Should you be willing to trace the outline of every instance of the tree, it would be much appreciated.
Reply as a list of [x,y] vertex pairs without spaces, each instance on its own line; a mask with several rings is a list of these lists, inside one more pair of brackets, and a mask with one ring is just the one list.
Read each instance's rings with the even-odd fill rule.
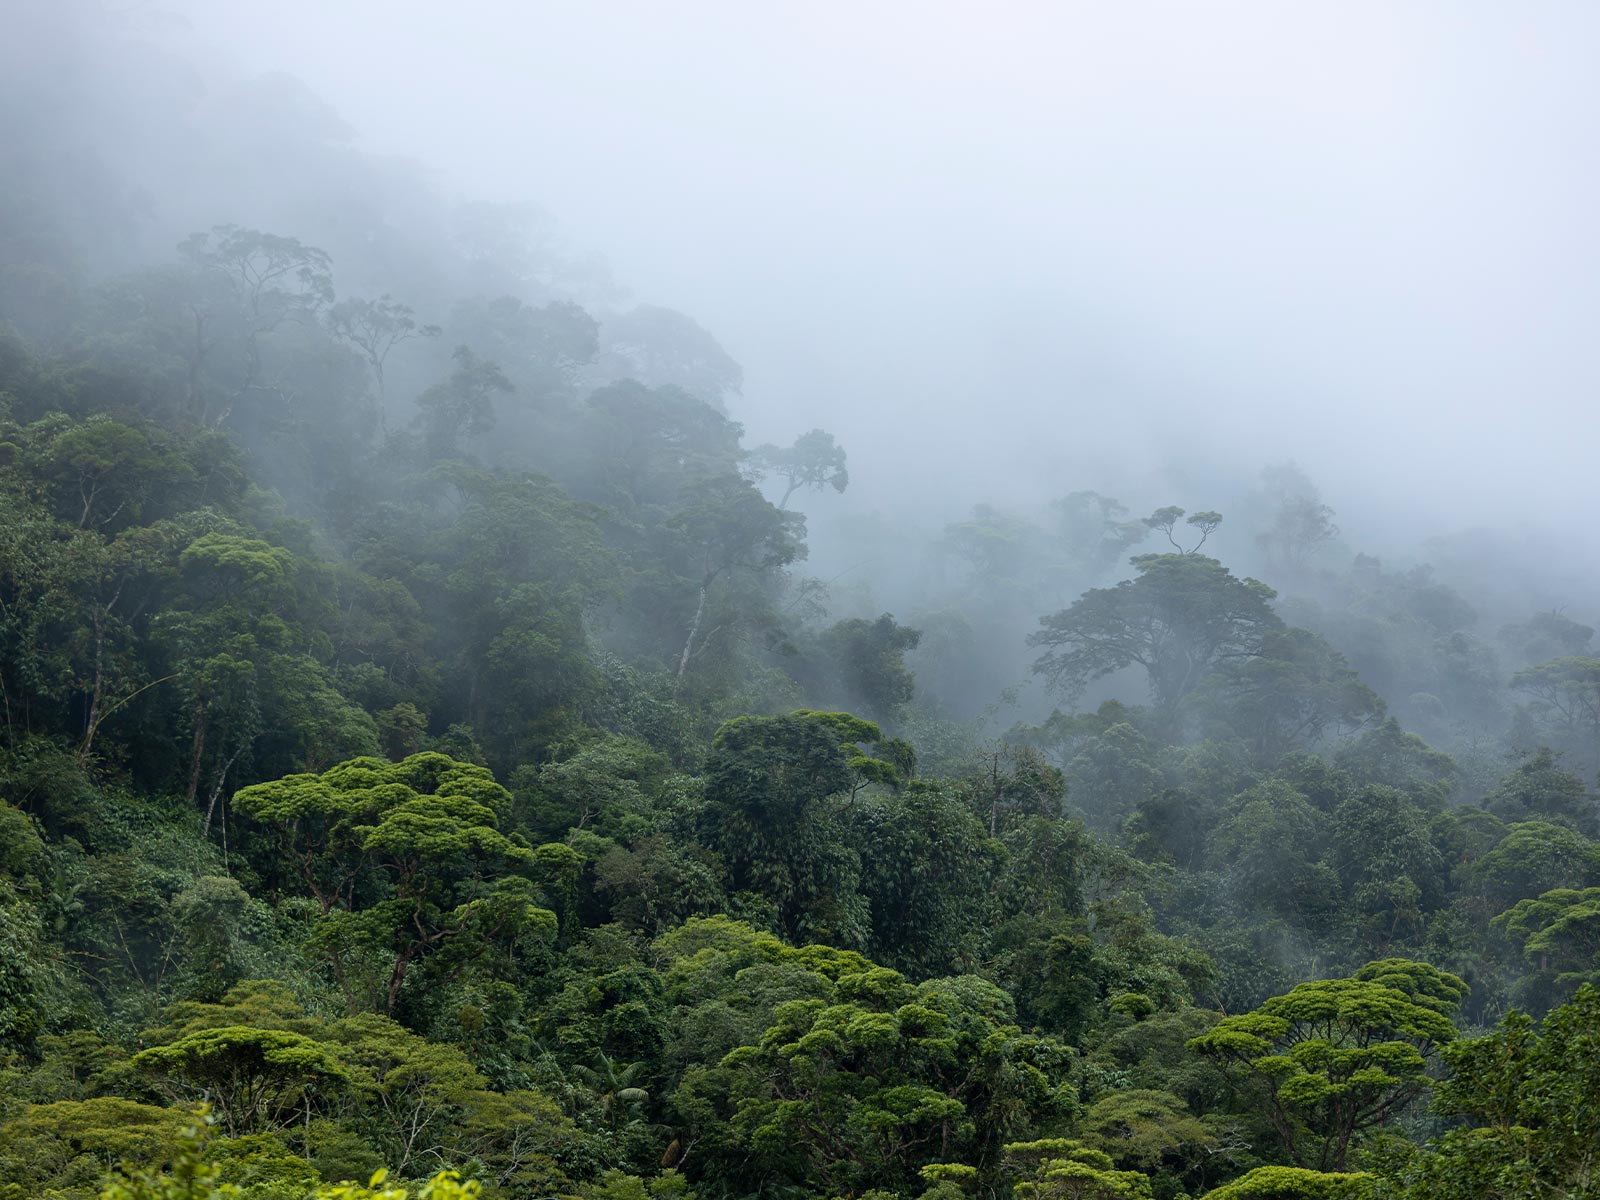
[[1380,784],[1357,788],[1340,802],[1333,815],[1331,864],[1348,890],[1347,917],[1370,952],[1385,953],[1396,941],[1420,934],[1425,913],[1441,903],[1444,882],[1443,861],[1434,843],[1427,813],[1401,791]]
[[251,956],[252,930],[247,922],[254,911],[266,915],[265,906],[253,900],[235,878],[225,875],[199,875],[192,884],[174,897],[170,910],[179,935],[184,967],[197,982],[189,994],[202,998],[219,996],[238,983]]
[[[202,1104],[197,1113],[198,1120],[178,1132],[175,1149],[165,1169],[134,1170],[131,1164],[123,1164],[98,1193],[101,1200],[244,1200],[247,1190],[225,1179],[227,1172],[223,1165],[207,1161],[207,1140],[202,1123],[211,1111]],[[274,1166],[295,1164],[299,1170],[286,1175],[275,1172],[267,1183],[268,1193],[309,1196],[309,1200],[406,1200],[414,1194],[418,1200],[479,1200],[483,1186],[477,1178],[463,1182],[458,1171],[444,1170],[425,1180],[414,1190],[386,1185],[389,1170],[381,1168],[372,1174],[366,1187],[347,1180],[338,1184],[318,1186],[314,1192],[305,1191],[317,1178],[308,1165],[293,1159],[286,1163],[281,1159]],[[547,1188],[568,1182],[560,1176],[536,1181]]]
[[171,548],[156,530],[127,529],[113,538],[51,518],[38,504],[0,501],[0,624],[0,689],[6,727],[14,735],[34,727],[73,732],[79,762],[88,762],[100,727],[107,718],[157,681],[148,674],[138,635],[146,630],[133,620],[159,587],[158,579],[170,566]]
[[184,708],[189,746],[186,795],[199,804],[202,783],[210,770],[203,825],[208,832],[228,778],[241,763],[270,771],[294,764],[318,767],[336,759],[377,750],[373,720],[337,690],[326,667],[306,651],[307,609],[316,610],[302,583],[306,564],[287,549],[225,526],[191,539],[178,556],[180,591],[154,624]]
[[[260,729],[260,709],[257,695],[258,661],[283,647],[289,632],[278,615],[291,589],[295,556],[283,548],[232,533],[213,532],[202,535],[185,548],[179,560],[194,600],[192,606],[171,608],[159,627],[169,646],[176,677],[190,715],[191,741],[186,795],[191,804],[197,802],[208,745],[222,718],[227,720],[228,751],[236,754],[252,742]],[[225,767],[219,774],[219,789],[228,772]]]
[[[554,931],[554,915],[534,905],[528,880],[506,873],[532,861],[533,852],[498,832],[512,799],[486,769],[428,751],[391,764],[375,758],[357,758],[317,775],[295,775],[242,789],[235,797],[235,808],[272,833],[280,856],[275,875],[286,871],[316,900],[322,916],[309,945],[328,962],[353,1009],[372,998],[385,1013],[393,1013],[411,967],[445,951],[483,953],[498,944],[512,950],[524,935],[541,941]],[[358,981],[358,965],[375,953],[387,968],[373,998]]]
[[65,426],[48,442],[46,470],[75,494],[77,528],[94,529],[131,525],[141,514],[144,503],[153,494],[183,491],[199,474],[184,446],[144,425],[117,420],[103,414],[93,414],[84,420]]
[[1144,520],[1128,520],[1128,507],[1115,500],[1092,491],[1078,491],[1053,502],[1052,507],[1058,512],[1058,535],[1067,555],[1068,565],[1074,577],[1084,581],[1099,575],[1120,560],[1127,551],[1148,536],[1152,527]]
[[1108,1094],[1087,1109],[1083,1123],[1086,1136],[1093,1147],[1109,1155],[1120,1166],[1149,1173],[1166,1168],[1182,1168],[1186,1162],[1216,1146],[1216,1136],[1186,1108],[1179,1098],[1167,1092],[1137,1088]]
[[151,1078],[175,1100],[207,1100],[230,1136],[276,1129],[298,1121],[316,1102],[316,1093],[324,1085],[349,1082],[349,1071],[331,1049],[305,1034],[243,1026],[198,1029],[169,1043],[144,1050],[130,1058],[130,1065]]
[[1483,901],[1483,917],[1506,910],[1519,901],[1562,888],[1586,888],[1600,883],[1600,845],[1569,827],[1528,820],[1507,827],[1489,850],[1469,864],[1468,875],[1471,881],[1470,899]]
[[631,378],[599,388],[585,401],[586,420],[583,432],[586,459],[572,486],[629,516],[651,517],[656,510],[676,502],[684,489],[699,480],[734,474],[739,464],[741,427],[706,401],[673,385],[648,388]]
[[1087,591],[1067,609],[1041,619],[1041,629],[1029,636],[1029,645],[1047,648],[1033,666],[1054,687],[1075,697],[1092,681],[1132,665],[1143,667],[1157,708],[1169,717],[1220,663],[1245,661],[1261,654],[1266,636],[1282,627],[1268,603],[1276,593],[1256,580],[1236,578],[1218,561],[1193,553],[1138,556],[1133,561],[1138,576],[1111,587]]
[[916,680],[903,658],[920,644],[921,632],[898,624],[892,615],[886,613],[874,620],[850,618],[836,622],[822,633],[817,641],[829,669],[822,699],[858,706],[873,718],[890,720],[912,699]]
[[364,1122],[375,1131],[375,1141],[393,1170],[405,1177],[421,1161],[448,1161],[461,1136],[461,1122],[476,1096],[489,1085],[458,1046],[430,1042],[387,1018],[371,1014],[360,1014],[335,1023],[328,1030],[329,1039],[349,1068],[366,1072],[370,1080],[370,1112]]
[[417,400],[419,412],[415,422],[423,436],[426,457],[434,461],[453,457],[461,452],[460,440],[486,434],[495,424],[495,397],[512,393],[515,389],[496,364],[479,358],[469,347],[461,345],[452,352],[455,367],[447,381],[429,388]]
[[987,749],[982,755],[980,765],[960,781],[961,790],[974,814],[984,823],[991,838],[1010,832],[1032,818],[1056,819],[1064,814],[1068,788],[1063,772],[1051,764],[1043,753],[1034,746],[1004,742]]
[[1127,709],[1116,701],[1105,701],[1094,714],[1053,715],[1043,728],[1047,733],[1062,735],[1056,746],[1069,787],[1092,827],[1111,835],[1121,831],[1128,818],[1162,788],[1164,778],[1158,767],[1158,748],[1137,728]]
[[1533,820],[1568,825],[1591,839],[1600,833],[1600,811],[1595,798],[1589,794],[1581,776],[1560,767],[1556,756],[1547,746],[1523,758],[1483,801],[1483,806],[1509,822]]
[[1535,961],[1541,971],[1555,970],[1557,987],[1571,987],[1584,982],[1600,981],[1600,886],[1581,889],[1559,888],[1533,898],[1523,899],[1495,919],[1494,923],[1522,943],[1526,955]]
[[619,846],[604,852],[594,866],[595,890],[608,902],[611,918],[626,927],[653,934],[677,926],[689,918],[727,910],[722,865],[710,851],[694,842],[686,844],[661,834],[651,834],[634,841],[626,850]]
[[1263,634],[1258,654],[1225,661],[1216,672],[1210,694],[1220,719],[1249,741],[1260,760],[1271,762],[1293,749],[1317,744],[1329,731],[1355,730],[1384,716],[1384,703],[1322,638],[1303,628],[1280,628]]
[[1332,523],[1333,509],[1313,499],[1305,497],[1291,497],[1281,503],[1271,528],[1256,538],[1271,557],[1292,567],[1302,566],[1308,557],[1338,536],[1339,528]]
[[[168,1163],[179,1149],[182,1130],[192,1122],[192,1116],[182,1110],[158,1107],[114,1095],[30,1105],[0,1127],[0,1177],[17,1189],[16,1196],[45,1194],[46,1189],[68,1181],[86,1188],[95,1186],[106,1172],[120,1164],[157,1167]],[[82,1178],[83,1166],[89,1166],[90,1177]]]
[[1369,1200],[1373,1193],[1374,1176],[1364,1172],[1327,1172],[1296,1167],[1267,1166],[1255,1168],[1227,1184],[1204,1193],[1200,1200]]
[[1256,541],[1272,562],[1290,570],[1301,569],[1310,557],[1338,536],[1339,530],[1333,523],[1334,510],[1322,502],[1318,489],[1297,465],[1292,462],[1265,468],[1262,475],[1268,494],[1276,504],[1271,526],[1256,536]]
[[1272,778],[1240,794],[1226,804],[1211,839],[1211,850],[1216,859],[1227,893],[1288,919],[1313,926],[1328,921],[1338,901],[1338,878],[1320,861],[1329,841],[1330,821],[1286,782]]
[[939,542],[940,547],[961,559],[968,569],[970,585],[977,594],[997,600],[1015,602],[1019,592],[1030,596],[1039,585],[1034,573],[1045,552],[1046,541],[1043,532],[1026,519],[985,504],[977,504],[969,519],[948,524]]
[[1198,512],[1188,516],[1185,523],[1199,531],[1200,539],[1195,545],[1186,549],[1175,540],[1174,533],[1177,522],[1185,517],[1185,510],[1176,506],[1168,506],[1158,509],[1150,516],[1144,519],[1144,525],[1153,530],[1160,530],[1179,554],[1194,554],[1201,548],[1210,535],[1222,522],[1222,514],[1213,511]]
[[580,1161],[595,1155],[578,1127],[549,1096],[523,1087],[504,1091],[484,1090],[474,1093],[461,1121],[459,1139],[450,1144],[458,1157],[481,1166],[481,1178],[510,1194],[539,1195],[570,1194],[573,1189],[563,1164],[568,1158]]
[[457,304],[450,323],[452,338],[472,345],[504,369],[528,405],[549,407],[551,400],[572,392],[581,368],[593,360],[597,352],[597,322],[583,307],[569,301],[554,301],[543,306],[528,305],[511,295],[502,295],[491,300],[473,299]]
[[799,1184],[858,1194],[873,1187],[905,1189],[924,1165],[959,1157],[993,1173],[1007,1138],[1067,1109],[1071,1094],[1060,1075],[1070,1052],[1058,1042],[1022,1033],[1012,1022],[1009,999],[994,985],[972,977],[935,980],[914,987],[897,973],[865,964],[867,970],[843,973],[826,998],[796,1000],[779,1006],[759,1043],[735,1049],[722,1063],[734,1071],[735,1133],[741,1143],[781,1166]]
[[348,342],[359,350],[372,368],[377,388],[380,417],[386,416],[385,363],[395,346],[412,339],[438,337],[442,331],[435,325],[418,326],[412,309],[384,294],[376,299],[352,298],[334,304],[327,314],[327,325],[334,336]]
[[639,741],[610,735],[590,742],[558,761],[519,768],[511,779],[525,829],[538,838],[555,841],[576,829],[593,831],[624,844],[651,832],[650,804],[645,787],[655,784],[666,771],[666,761]]
[[777,507],[784,511],[794,491],[804,489],[821,491],[828,486],[840,494],[846,490],[849,480],[844,449],[837,445],[833,435],[820,429],[815,429],[801,435],[788,447],[765,444],[750,452],[750,461],[758,473],[775,475],[785,482],[786,488]]
[[669,1168],[649,1180],[614,1169],[606,1171],[596,1184],[589,1185],[582,1193],[584,1200],[695,1200],[695,1193],[676,1170]]
[[749,482],[731,473],[698,481],[685,488],[679,507],[668,523],[681,539],[691,562],[698,560],[697,602],[677,666],[676,677],[680,684],[693,657],[704,618],[708,594],[717,580],[743,572],[764,573],[786,565],[803,556],[804,546],[797,535],[796,521],[768,503]]
[[1015,1195],[1021,1200],[1146,1200],[1153,1195],[1149,1178],[1143,1172],[1116,1169],[1113,1158],[1104,1152],[1068,1139],[1053,1138],[1028,1142],[1010,1143],[1005,1148],[1007,1160],[1021,1177],[1015,1186]]
[[848,814],[851,837],[860,859],[860,889],[867,903],[872,932],[869,951],[875,960],[922,977],[970,968],[981,956],[986,929],[992,916],[991,889],[1000,867],[1001,847],[989,837],[971,809],[945,787],[918,783],[902,790],[859,798]]
[[540,753],[598,685],[586,619],[612,587],[614,565],[592,507],[574,502],[554,481],[541,475],[497,474],[458,461],[437,466],[429,477],[443,492],[437,508],[411,521],[397,519],[365,547],[364,564],[371,574],[405,581],[404,598],[433,614],[431,635],[425,643],[428,670],[441,673],[438,701],[430,715],[434,726],[470,725],[500,767]]
[[1303,983],[1246,1014],[1225,1017],[1211,1031],[1189,1042],[1190,1048],[1230,1067],[1262,1086],[1268,1120],[1295,1166],[1325,1171],[1343,1171],[1354,1136],[1395,1116],[1429,1086],[1428,1057],[1456,1037],[1449,1017],[1467,991],[1461,979],[1421,963],[1392,959],[1369,964],[1350,978]]
[[1537,613],[1524,622],[1507,625],[1500,632],[1500,640],[1515,651],[1517,661],[1530,665],[1565,657],[1584,657],[1588,652],[1595,633],[1594,628],[1575,621],[1558,610]]
[[[252,391],[276,391],[274,381],[265,380],[261,339],[287,322],[309,321],[333,300],[331,261],[326,253],[292,238],[226,224],[205,233],[192,234],[178,249],[202,275],[222,282],[225,300],[203,299],[190,304],[194,333],[190,359],[190,413],[201,422],[221,427]],[[201,371],[222,339],[237,340],[242,361],[220,409],[213,411],[202,387]]]
[[10,882],[0,876],[0,1047],[12,1052],[28,1049],[45,1023],[48,1013],[47,986],[51,979],[43,923],[36,907],[22,898]]
[[793,941],[824,940],[855,947],[864,943],[869,921],[859,889],[860,860],[848,840],[843,805],[867,777],[893,778],[885,761],[867,756],[860,747],[883,739],[879,727],[846,714],[800,711],[783,717],[739,717],[719,727],[706,762],[706,802],[698,833],[704,844],[721,853],[729,869],[731,890],[752,893],[775,906],[779,929]]
[[1340,745],[1333,757],[1334,765],[1349,776],[1353,783],[1378,785],[1402,791],[1415,800],[1435,808],[1446,798],[1460,773],[1458,766],[1449,755],[1434,749],[1418,736],[1405,731],[1393,716],[1388,716]]
[[1600,991],[1585,984],[1570,1002],[1552,1011],[1538,1028],[1526,1014],[1514,1010],[1487,1036],[1457,1041],[1441,1050],[1454,1075],[1439,1086],[1435,1109],[1442,1115],[1468,1122],[1450,1129],[1395,1170],[1391,1194],[1406,1200],[1541,1200],[1546,1197],[1580,1197],[1592,1193],[1600,1134],[1600,1108],[1593,1102],[1600,1088]]
[[1533,697],[1532,709],[1535,715],[1551,722],[1558,734],[1570,739],[1568,744],[1581,752],[1590,766],[1600,761],[1600,657],[1561,657],[1518,671],[1511,679],[1511,687]]
[[691,318],[672,309],[641,304],[630,311],[608,318],[600,328],[601,366],[613,379],[631,377],[653,387],[669,385],[682,389],[722,412],[726,410],[726,398],[739,392],[743,381],[742,370],[711,334]]

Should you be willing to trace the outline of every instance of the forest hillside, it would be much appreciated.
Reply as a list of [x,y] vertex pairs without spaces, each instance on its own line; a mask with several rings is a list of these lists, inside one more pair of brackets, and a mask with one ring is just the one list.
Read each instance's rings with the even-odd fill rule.
[[[0,112],[39,114],[6,130],[0,165],[0,1200],[401,1199],[576,1200],[1509,1198],[1593,1195],[1600,1120],[1600,663],[1591,595],[1550,575],[1477,591],[1447,538],[1438,565],[1367,554],[1305,471],[1291,463],[1234,463],[1228,512],[1203,495],[1106,495],[1070,480],[1034,508],[982,501],[933,529],[849,509],[852,448],[806,411],[785,412],[793,437],[759,444],[745,434],[742,367],[692,315],[629,299],[594,260],[541,238],[515,209],[453,202],[422,171],[360,151],[311,93],[284,78],[202,80],[152,39],[62,24],[0,78]],[[848,582],[808,571],[808,541],[826,518],[829,554],[869,564]],[[108,45],[141,91],[79,89]],[[136,161],[116,129],[163,132],[163,157]],[[255,158],[234,140],[246,111]]]

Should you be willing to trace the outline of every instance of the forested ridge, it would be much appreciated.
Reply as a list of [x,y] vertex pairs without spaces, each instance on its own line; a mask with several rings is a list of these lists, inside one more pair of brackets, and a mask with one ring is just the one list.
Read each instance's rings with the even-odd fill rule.
[[[797,411],[790,443],[753,445],[741,425],[741,368],[691,316],[627,299],[602,270],[502,207],[448,204],[413,170],[358,153],[311,96],[281,78],[205,88],[139,41],[170,87],[11,130],[0,165],[0,1200],[427,1196],[588,1200],[1405,1197],[1581,1197],[1600,1187],[1600,651],[1577,617],[1467,594],[1424,563],[1388,565],[1346,543],[1313,481],[1290,463],[1261,472],[1248,512],[1139,507],[1078,487],[1034,514],[980,503],[923,546],[880,544],[862,519],[852,549],[935,564],[916,611],[883,613],[866,589],[807,574],[807,516],[849,501],[849,447]],[[77,130],[115,116],[170,124],[167,187]],[[271,152],[228,191],[187,191],[248,109]],[[0,107],[75,86],[47,54],[0,78]]]

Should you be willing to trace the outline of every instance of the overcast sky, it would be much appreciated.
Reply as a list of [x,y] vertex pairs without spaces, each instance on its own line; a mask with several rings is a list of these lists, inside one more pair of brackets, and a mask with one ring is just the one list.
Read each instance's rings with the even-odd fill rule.
[[1600,6],[1589,3],[991,3],[513,2],[509,0],[276,0],[267,6],[192,0],[190,44],[298,75],[358,129],[364,147],[423,160],[462,196],[539,201],[578,246],[600,250],[637,298],[684,309],[710,328],[747,368],[745,420],[759,439],[826,424],[849,446],[859,494],[949,495],[951,504],[1055,496],[1082,486],[1143,491],[1150,468],[1170,472],[1148,497],[1206,508],[1206,480],[1221,471],[1249,480],[1267,459],[1299,458],[1350,523],[1400,505],[1418,526],[1505,517],[1569,525],[1574,505],[1596,506],[1597,141]]

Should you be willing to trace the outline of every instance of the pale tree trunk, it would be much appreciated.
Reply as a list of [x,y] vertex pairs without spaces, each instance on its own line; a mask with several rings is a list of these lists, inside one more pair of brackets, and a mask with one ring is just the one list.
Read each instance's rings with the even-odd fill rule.
[[707,586],[703,583],[700,589],[696,611],[681,655],[677,673],[677,678],[680,683],[685,673],[691,657],[693,646],[702,622],[707,590]]
[[686,672],[703,619],[707,593],[714,576],[709,569],[709,548],[706,553],[702,581],[699,591],[697,606],[681,656],[676,676],[675,690],[679,687]]
[[242,743],[229,757],[218,776],[210,795],[205,816],[203,822],[202,833],[203,837],[207,837],[211,826],[218,801],[223,789],[227,775],[237,759],[242,753],[245,747]]
[[372,361],[375,375],[380,423],[380,431],[386,439],[388,431],[387,426],[386,393],[383,359],[374,357]]

